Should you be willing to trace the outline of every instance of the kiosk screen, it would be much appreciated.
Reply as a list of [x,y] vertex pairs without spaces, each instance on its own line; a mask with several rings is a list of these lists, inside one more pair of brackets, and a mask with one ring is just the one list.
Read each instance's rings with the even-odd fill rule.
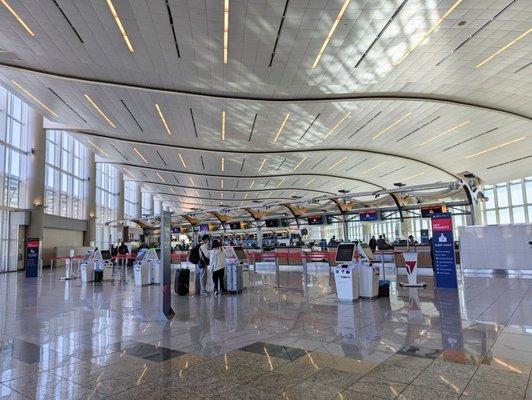
[[351,262],[353,259],[354,254],[355,250],[355,246],[354,242],[349,244],[339,244],[338,249],[337,247],[336,262],[342,263],[340,262]]
[[101,251],[102,259],[105,260],[111,260],[111,254],[109,250],[103,250]]
[[90,250],[86,252],[82,261],[88,261],[92,255],[93,252]]
[[146,255],[147,249],[143,248],[138,253],[136,259],[136,261],[142,261]]
[[241,261],[246,261],[247,259],[246,255],[242,247],[233,247],[234,250],[236,254],[238,259]]

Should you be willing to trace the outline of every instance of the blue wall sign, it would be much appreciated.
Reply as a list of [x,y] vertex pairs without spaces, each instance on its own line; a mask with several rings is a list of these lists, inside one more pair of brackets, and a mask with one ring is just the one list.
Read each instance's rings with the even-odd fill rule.
[[436,213],[432,216],[433,244],[432,242],[433,254],[433,259],[436,282],[436,287],[445,288],[457,289],[456,265],[455,260],[453,232],[452,221],[452,215],[449,213]]
[[39,238],[28,238],[26,245],[26,260],[25,271],[26,277],[38,277],[39,260],[40,240]]

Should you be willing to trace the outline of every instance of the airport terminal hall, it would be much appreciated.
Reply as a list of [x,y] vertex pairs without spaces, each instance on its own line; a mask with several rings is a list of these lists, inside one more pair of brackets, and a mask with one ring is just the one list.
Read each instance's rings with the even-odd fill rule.
[[532,0],[0,0],[0,400],[157,400],[162,399],[275,400],[532,400]]

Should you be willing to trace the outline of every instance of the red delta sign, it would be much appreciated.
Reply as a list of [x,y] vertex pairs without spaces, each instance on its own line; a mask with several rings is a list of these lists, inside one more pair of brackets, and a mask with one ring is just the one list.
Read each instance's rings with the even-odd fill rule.
[[442,218],[440,219],[432,219],[432,228],[433,232],[452,231],[452,219],[450,218]]

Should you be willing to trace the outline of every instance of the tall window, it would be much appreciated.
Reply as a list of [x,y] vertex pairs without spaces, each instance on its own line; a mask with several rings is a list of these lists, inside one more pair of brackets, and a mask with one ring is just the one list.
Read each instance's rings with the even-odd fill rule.
[[96,167],[96,205],[97,209],[96,222],[96,245],[101,249],[108,249],[111,242],[116,242],[118,238],[117,223],[109,223],[117,220],[118,198],[117,192],[118,182],[118,174],[116,168],[110,164],[102,163],[98,163]]
[[25,195],[26,191],[24,186],[27,175],[26,167],[28,150],[28,132],[27,128],[29,113],[29,107],[17,96],[0,87],[0,271],[5,271],[17,268],[18,244],[18,227],[10,224],[10,209],[25,208]]
[[124,213],[126,219],[130,219],[138,217],[136,214],[137,212],[137,201],[136,197],[137,183],[133,181],[127,180],[124,183]]
[[152,193],[148,192],[142,192],[142,214],[145,215],[152,215],[153,213],[152,205],[153,203],[153,198]]
[[482,204],[484,223],[488,225],[493,224],[503,224],[532,222],[532,176],[524,179],[513,180],[509,182],[505,182],[494,185],[484,185],[484,194],[488,197],[488,201]]
[[84,218],[84,162],[86,155],[86,151],[85,147],[66,132],[53,130],[47,130],[46,136],[45,192],[45,212],[50,214],[79,219]]

